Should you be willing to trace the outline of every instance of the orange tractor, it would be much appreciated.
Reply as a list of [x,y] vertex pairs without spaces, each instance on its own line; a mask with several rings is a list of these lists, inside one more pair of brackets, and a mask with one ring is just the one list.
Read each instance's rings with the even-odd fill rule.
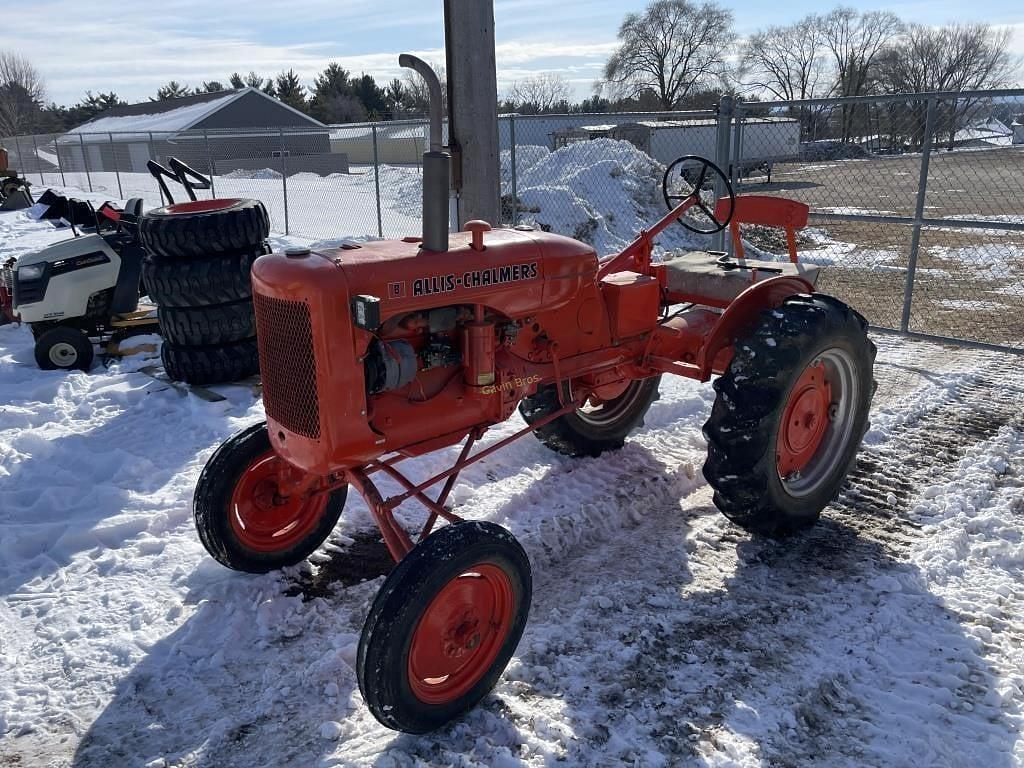
[[[414,733],[433,730],[476,704],[496,684],[524,630],[532,594],[528,556],[509,532],[494,523],[465,520],[446,504],[460,471],[528,433],[562,455],[594,456],[621,448],[657,397],[662,375],[714,382],[717,397],[704,430],[709,449],[704,471],[719,509],[736,524],[757,534],[785,534],[813,524],[842,484],[868,426],[875,351],[862,316],[835,298],[815,293],[816,269],[798,263],[739,260],[701,250],[654,261],[654,239],[676,222],[704,234],[724,229],[746,198],[736,199],[722,171],[706,159],[683,157],[665,175],[670,212],[616,256],[600,259],[589,244],[524,227],[498,230],[479,220],[448,236],[448,155],[440,147],[440,114],[435,112],[432,149],[424,157],[424,236],[320,250],[295,249],[258,258],[252,274],[266,420],[229,439],[213,455],[199,478],[193,507],[199,535],[211,555],[233,570],[264,572],[303,561],[326,539],[340,518],[350,486],[364,498],[396,563],[376,597],[362,632],[357,661],[359,686],[370,711],[387,727]],[[411,479],[402,462],[462,443],[450,468],[423,479]],[[489,427],[513,417],[517,408],[526,425],[518,433],[474,450]],[[801,215],[801,204],[761,200],[772,222],[791,227]],[[425,508],[425,521],[414,533],[398,522],[394,510],[409,501]],[[423,62],[403,55],[402,63],[424,74],[440,104],[437,79]],[[705,190],[713,180],[725,192],[717,202]],[[378,478],[389,479],[390,496],[380,490]]]

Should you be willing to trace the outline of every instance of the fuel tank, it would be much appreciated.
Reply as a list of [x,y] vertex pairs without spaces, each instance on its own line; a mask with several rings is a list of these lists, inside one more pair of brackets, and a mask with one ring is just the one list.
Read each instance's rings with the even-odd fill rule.
[[590,246],[575,240],[554,234],[529,230],[500,229],[487,232],[483,237],[482,250],[474,250],[470,233],[459,233],[451,235],[449,251],[441,253],[421,250],[418,237],[394,241],[378,241],[319,252],[344,270],[352,295],[365,294],[382,299],[382,316],[453,304],[481,304],[512,318],[543,309],[553,310],[572,300],[583,284],[594,282],[598,265],[596,253]]
[[265,408],[275,451],[294,466],[321,475],[364,464],[381,455],[447,434],[452,435],[492,419],[486,406],[450,393],[453,402],[405,409],[392,430],[372,427],[362,360],[374,335],[353,324],[351,297],[363,295],[380,298],[381,321],[416,311],[444,306],[482,304],[491,311],[515,319],[569,305],[585,287],[593,292],[598,263],[594,249],[575,240],[543,232],[496,229],[485,234],[481,250],[474,249],[470,233],[452,234],[449,252],[422,251],[418,240],[380,241],[326,250],[276,253],[257,259],[252,274]]

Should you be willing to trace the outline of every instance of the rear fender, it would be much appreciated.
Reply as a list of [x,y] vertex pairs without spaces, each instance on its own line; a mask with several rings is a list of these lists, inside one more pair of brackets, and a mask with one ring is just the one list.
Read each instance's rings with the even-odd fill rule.
[[735,340],[752,329],[762,311],[777,307],[792,295],[813,293],[814,288],[808,281],[792,276],[778,276],[752,285],[741,293],[727,308],[711,331],[698,355],[697,363],[702,381],[708,380],[713,373],[722,373],[731,359],[731,347]]

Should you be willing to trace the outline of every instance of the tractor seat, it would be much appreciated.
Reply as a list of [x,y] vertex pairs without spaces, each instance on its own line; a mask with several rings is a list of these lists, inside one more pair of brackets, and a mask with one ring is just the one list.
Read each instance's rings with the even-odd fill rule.
[[780,275],[800,277],[815,286],[821,269],[817,266],[798,263],[741,259],[734,259],[721,252],[693,251],[669,258],[663,262],[667,276],[667,286],[670,293],[684,300],[716,306],[725,307],[755,282],[760,282]]

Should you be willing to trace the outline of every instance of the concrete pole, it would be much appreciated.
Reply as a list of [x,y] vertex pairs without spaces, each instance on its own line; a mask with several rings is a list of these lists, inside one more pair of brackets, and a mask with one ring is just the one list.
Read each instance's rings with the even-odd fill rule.
[[445,0],[446,65],[448,82],[449,120],[449,143],[453,157],[453,185],[458,196],[458,222],[460,230],[468,220],[481,219],[497,226],[501,221],[495,41],[493,0]]

